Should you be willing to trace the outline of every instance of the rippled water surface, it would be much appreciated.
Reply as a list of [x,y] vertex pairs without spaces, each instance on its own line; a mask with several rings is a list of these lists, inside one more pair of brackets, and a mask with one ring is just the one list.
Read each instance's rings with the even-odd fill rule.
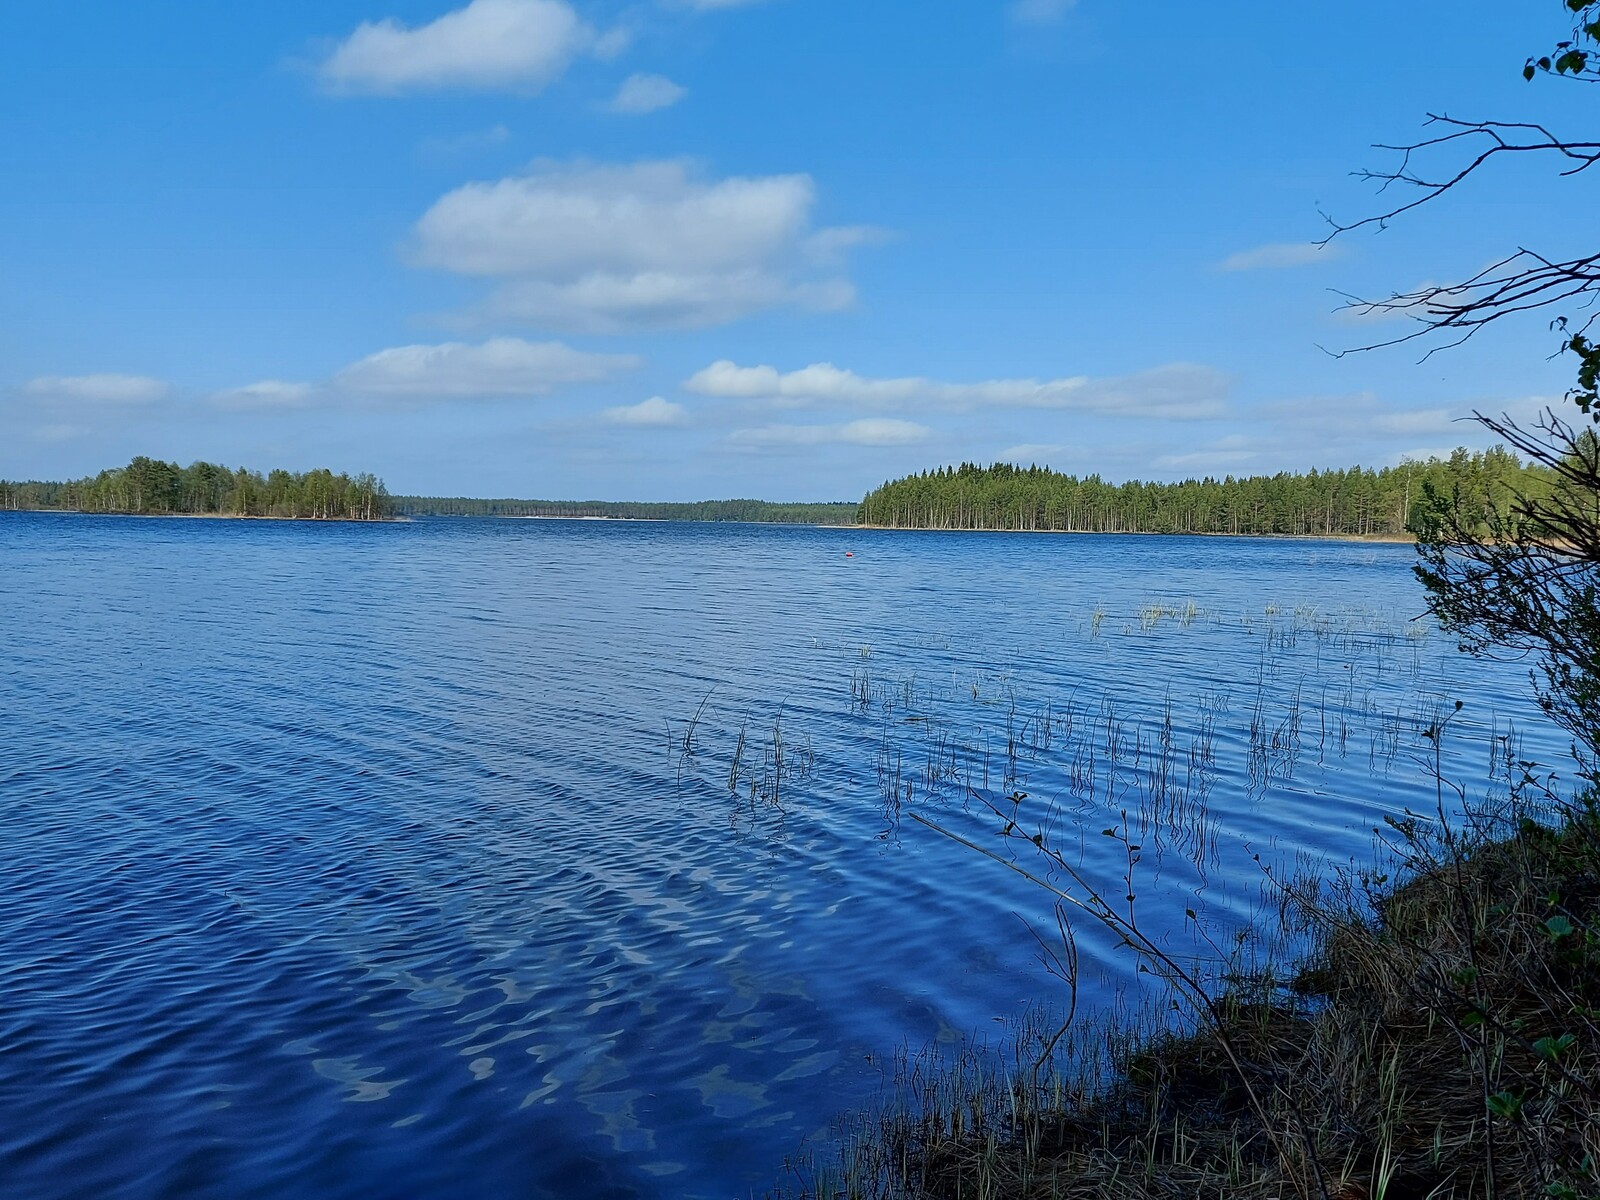
[[[21,1197],[730,1197],[762,1192],[801,1142],[825,1140],[833,1114],[870,1099],[895,1048],[993,1030],[1051,992],[1023,925],[1049,913],[1032,884],[909,818],[916,813],[1010,855],[985,807],[1013,795],[1096,875],[1113,876],[1122,861],[1099,831],[1124,811],[1161,844],[1145,865],[1151,905],[1182,895],[1220,923],[1247,920],[1259,883],[1250,855],[1364,857],[1381,815],[1436,803],[1420,729],[1463,699],[1446,741],[1445,771],[1477,795],[1509,751],[1558,763],[1561,747],[1526,701],[1526,666],[1473,664],[1425,621],[1408,547],[1218,539],[899,534],[741,526],[466,520],[372,526],[0,514],[0,857],[0,1191]],[[1081,930],[1088,1003],[1109,1000],[1131,970],[1105,939]]]

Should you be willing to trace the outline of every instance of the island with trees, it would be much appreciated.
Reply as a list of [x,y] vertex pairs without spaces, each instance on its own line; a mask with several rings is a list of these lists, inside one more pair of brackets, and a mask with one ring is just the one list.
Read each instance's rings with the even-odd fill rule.
[[1499,446],[1478,453],[1459,448],[1450,455],[1376,470],[1362,467],[1164,482],[1110,482],[1095,473],[1082,478],[1038,466],[960,464],[888,481],[858,502],[775,502],[745,499],[681,502],[509,499],[391,495],[373,474],[335,474],[328,470],[258,472],[197,461],[187,467],[146,457],[84,479],[61,482],[0,482],[0,508],[112,513],[362,520],[427,517],[492,517],[724,522],[946,530],[1410,538],[1429,494],[1452,496],[1462,513],[1485,513],[1477,528],[1515,496],[1544,494],[1555,474],[1536,458]]
[[866,495],[858,519],[862,525],[893,528],[1131,533],[1408,537],[1428,491],[1460,497],[1462,510],[1490,512],[1517,494],[1542,488],[1548,469],[1528,464],[1501,446],[1480,453],[1457,448],[1450,456],[1376,470],[1359,468],[1237,477],[1190,479],[1175,483],[1109,482],[1096,475],[1079,477],[1036,466],[962,464],[890,481]]
[[219,516],[320,520],[384,520],[393,516],[391,500],[381,480],[369,473],[350,475],[319,468],[300,473],[277,469],[264,474],[241,467],[233,469],[199,460],[186,467],[140,455],[124,467],[101,471],[95,476],[61,482],[0,480],[0,509],[69,511],[106,514]]

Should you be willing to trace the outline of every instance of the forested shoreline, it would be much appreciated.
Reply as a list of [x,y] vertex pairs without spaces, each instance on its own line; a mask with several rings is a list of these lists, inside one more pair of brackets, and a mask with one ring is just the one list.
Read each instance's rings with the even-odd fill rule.
[[578,518],[721,522],[748,522],[786,524],[854,524],[859,506],[853,502],[787,503],[740,499],[687,502],[643,502],[488,499],[453,497],[393,496],[393,511],[400,516],[476,516]]
[[391,501],[382,481],[368,472],[352,476],[320,468],[300,473],[277,469],[265,473],[198,461],[187,466],[140,456],[125,467],[101,471],[95,476],[69,481],[0,481],[0,509],[144,515],[195,515],[327,520],[384,520],[392,515]]
[[1445,496],[1460,495],[1466,505],[1487,508],[1505,503],[1518,489],[1539,491],[1546,472],[1526,465],[1502,446],[1479,453],[1457,448],[1447,459],[1435,458],[1377,470],[1361,468],[1254,476],[1191,479],[1176,483],[1108,482],[1097,475],[1078,477],[1035,466],[961,464],[890,481],[866,495],[859,509],[858,523],[875,527],[924,529],[1311,536],[1399,536],[1407,534],[1428,489]]
[[1519,491],[1541,490],[1546,473],[1501,446],[1375,470],[1363,468],[1185,480],[1177,483],[1109,482],[1096,475],[1079,477],[1036,466],[960,464],[888,481],[859,502],[779,503],[748,499],[677,502],[584,501],[390,495],[376,475],[335,474],[324,467],[302,473],[233,469],[201,461],[185,466],[143,457],[92,477],[62,482],[0,482],[0,508],[116,513],[367,520],[401,517],[536,517],[858,526],[908,529],[1376,537],[1407,536],[1428,492],[1461,498],[1466,507],[1490,511]]

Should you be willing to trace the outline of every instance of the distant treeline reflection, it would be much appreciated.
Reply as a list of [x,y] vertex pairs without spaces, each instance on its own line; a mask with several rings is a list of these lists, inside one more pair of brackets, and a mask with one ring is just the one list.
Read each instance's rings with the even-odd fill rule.
[[689,502],[638,502],[489,499],[450,497],[399,496],[391,498],[397,516],[467,516],[544,517],[723,522],[754,522],[784,524],[854,524],[859,506],[852,502],[802,503],[779,503],[742,499]]
[[1082,478],[1035,466],[961,464],[888,482],[867,495],[859,508],[861,524],[905,528],[1299,535],[1404,535],[1429,489],[1444,497],[1459,496],[1468,509],[1501,510],[1516,489],[1538,492],[1545,475],[1500,446],[1480,453],[1457,449],[1447,458],[1434,457],[1378,470],[1359,468],[1259,476],[1192,479],[1177,483],[1108,483],[1095,474]]
[[320,468],[301,473],[279,469],[265,473],[198,461],[188,466],[137,456],[125,467],[102,471],[96,476],[61,482],[0,482],[0,508],[153,515],[216,515],[316,519],[377,520],[391,516],[391,501],[381,480],[368,472],[352,476]]

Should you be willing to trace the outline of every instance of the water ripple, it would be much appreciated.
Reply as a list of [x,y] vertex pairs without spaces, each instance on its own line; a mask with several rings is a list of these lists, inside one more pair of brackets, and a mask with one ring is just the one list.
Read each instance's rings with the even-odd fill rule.
[[[1021,790],[1103,879],[1123,866],[1099,827],[1148,796],[1151,746],[1208,747],[1205,812],[1156,822],[1150,902],[1199,896],[1214,921],[1247,922],[1259,887],[1245,853],[1362,855],[1381,815],[1432,802],[1416,736],[1434,708],[1465,697],[1452,768],[1481,791],[1498,743],[1554,763],[1562,747],[1525,701],[1521,668],[1470,669],[1439,636],[1408,621],[1421,605],[1403,548],[1196,539],[867,536],[832,530],[462,520],[375,527],[127,520],[0,513],[0,602],[5,603],[0,922],[0,1168],[9,1194],[41,1197],[727,1196],[764,1188],[786,1154],[877,1088],[877,1064],[900,1045],[981,1032],[1051,992],[1019,921],[1045,918],[1040,893],[903,818],[912,809],[991,838],[990,804]],[[1114,944],[1083,931],[1086,998],[1104,1003],[1132,980]]]

